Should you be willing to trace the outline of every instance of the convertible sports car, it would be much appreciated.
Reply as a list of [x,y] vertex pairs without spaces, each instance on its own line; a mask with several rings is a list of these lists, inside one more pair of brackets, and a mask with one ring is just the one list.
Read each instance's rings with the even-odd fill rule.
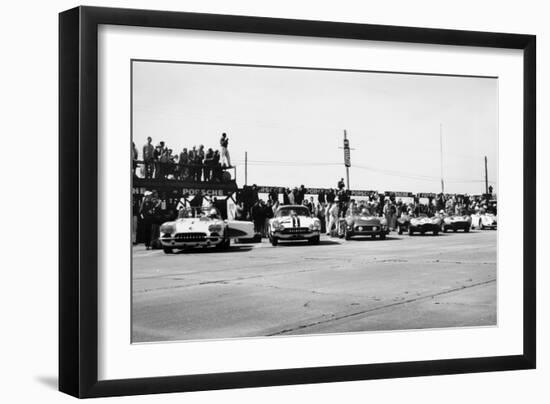
[[451,216],[447,216],[443,218],[442,229],[443,232],[448,232],[446,231],[451,230],[457,233],[457,230],[462,230],[465,232],[469,232],[472,225],[472,218],[467,215],[453,215]]
[[423,234],[427,232],[432,232],[434,236],[438,234],[441,228],[441,218],[436,216],[429,217],[425,214],[421,214],[416,217],[411,217],[408,228],[408,234],[412,235],[416,232]]
[[300,205],[284,205],[279,207],[275,213],[273,218],[269,220],[268,231],[269,240],[273,246],[277,245],[279,241],[287,241],[306,240],[311,244],[318,244],[320,241],[320,234],[321,224],[318,218],[311,217],[311,213],[307,207]]
[[377,235],[381,239],[385,239],[389,231],[386,218],[372,215],[366,210],[363,210],[359,212],[350,212],[345,219],[340,219],[343,221],[342,226],[339,226],[340,232],[340,237],[343,237],[348,240],[355,236],[370,236],[374,239]]
[[497,229],[497,216],[491,213],[485,213],[481,214],[477,213],[471,215],[472,227],[483,229]]
[[160,228],[160,235],[159,239],[166,254],[173,253],[174,249],[184,249],[194,247],[215,247],[221,249],[228,249],[230,246],[230,239],[240,237],[250,237],[254,236],[253,222],[222,220],[220,213],[215,207],[210,208],[198,208],[181,211],[178,218],[174,221],[164,223]]

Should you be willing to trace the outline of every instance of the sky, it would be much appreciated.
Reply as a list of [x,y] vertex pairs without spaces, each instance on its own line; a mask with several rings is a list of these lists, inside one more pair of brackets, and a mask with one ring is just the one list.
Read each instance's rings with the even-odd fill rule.
[[[446,192],[477,194],[484,192],[484,155],[488,158],[489,182],[497,192],[498,161],[498,79],[389,73],[360,72],[244,66],[134,61],[132,79],[133,139],[141,155],[147,137],[152,136],[154,145],[162,140],[178,154],[184,148],[202,144],[206,147],[218,148],[221,132],[227,132],[232,163],[237,166],[237,183],[244,186],[244,155],[248,152],[248,184],[280,186],[335,187],[338,180],[345,175],[342,146],[344,129],[347,133],[351,148],[350,189],[415,192],[441,192],[441,159]],[[442,154],[440,144],[440,130],[442,134]]]

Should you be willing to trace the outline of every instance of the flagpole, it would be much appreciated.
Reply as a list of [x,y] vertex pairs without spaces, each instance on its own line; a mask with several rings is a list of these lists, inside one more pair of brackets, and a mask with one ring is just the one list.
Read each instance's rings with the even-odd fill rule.
[[440,159],[441,179],[441,192],[444,193],[444,187],[443,168],[443,153],[442,134],[442,123],[440,123]]
[[[349,176],[349,166],[350,165],[346,164],[346,183],[348,191],[350,189]],[[346,129],[345,131],[344,129],[344,147],[346,147],[347,133]],[[349,150],[349,145],[348,148]]]

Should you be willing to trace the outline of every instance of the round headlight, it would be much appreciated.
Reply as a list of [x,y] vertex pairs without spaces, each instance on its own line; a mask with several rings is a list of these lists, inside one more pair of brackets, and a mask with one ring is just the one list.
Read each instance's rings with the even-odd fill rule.
[[222,227],[221,224],[210,224],[208,228],[209,232],[220,232],[222,231]]
[[162,224],[160,228],[160,233],[172,234],[175,230],[174,226],[171,224]]

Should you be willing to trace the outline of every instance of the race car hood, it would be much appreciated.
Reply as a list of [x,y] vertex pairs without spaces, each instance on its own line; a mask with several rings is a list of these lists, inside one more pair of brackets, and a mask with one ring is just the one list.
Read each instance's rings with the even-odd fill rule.
[[375,216],[367,216],[355,215],[348,218],[348,223],[351,224],[366,226],[375,226],[379,225],[384,224],[386,223],[386,219]]
[[298,215],[296,216],[288,216],[275,218],[270,220],[270,224],[271,222],[276,221],[281,225],[286,228],[297,227],[308,227],[314,224],[314,218],[306,216]]
[[209,233],[208,227],[215,224],[221,225],[222,230],[225,226],[224,222],[220,220],[207,218],[185,218],[183,219],[179,219],[174,222],[176,233],[196,232],[200,232]]
[[412,218],[409,222],[413,225],[434,224],[438,224],[440,223],[440,219],[435,217],[431,218],[427,217],[422,217],[418,218]]
[[444,220],[447,223],[467,222],[471,222],[471,217],[464,215],[466,216],[453,216],[445,217]]

